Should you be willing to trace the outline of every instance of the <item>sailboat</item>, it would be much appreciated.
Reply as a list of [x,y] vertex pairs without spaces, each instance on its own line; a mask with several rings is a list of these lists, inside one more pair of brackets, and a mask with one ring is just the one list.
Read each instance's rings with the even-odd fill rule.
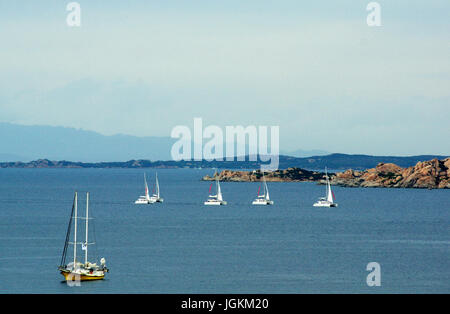
[[146,179],[146,176],[144,172],[144,179],[145,191],[145,195],[139,197],[135,202],[135,204],[150,204],[156,202],[150,198],[149,191]]
[[263,174],[263,187],[264,191],[262,195],[259,194],[259,193],[261,186],[259,187],[258,194],[257,198],[252,202],[252,205],[273,205],[274,203],[271,199],[270,201],[269,192],[265,178],[264,173]]
[[[64,277],[66,281],[76,281],[99,280],[104,279],[105,273],[109,271],[105,264],[105,258],[100,258],[100,265],[88,261],[88,246],[96,243],[94,242],[88,242],[89,218],[89,194],[87,192],[86,201],[86,217],[78,217],[77,208],[77,191],[75,195],[70,218],[64,247],[60,265],[58,268],[60,272]],[[85,219],[85,242],[77,242],[77,224],[79,219]],[[66,264],[67,251],[69,244],[73,246],[73,259],[70,263]],[[80,243],[84,254],[84,264],[77,259],[77,248]],[[73,233],[73,242],[69,242],[71,234],[72,224],[74,228]]]
[[334,196],[331,190],[331,187],[329,179],[327,174],[327,170],[325,167],[326,185],[326,197],[319,198],[319,200],[312,206],[317,207],[336,207],[339,205],[338,204],[334,202]]
[[155,193],[150,197],[150,201],[154,202],[153,203],[157,202],[161,203],[165,200],[164,199],[160,197],[160,189],[159,187],[158,176],[156,172],[156,193]]
[[[204,202],[204,205],[226,205],[227,203],[228,202],[224,201],[222,195],[219,181],[219,177],[217,171],[215,172],[216,182],[216,191],[217,191],[216,195],[209,195],[209,196],[208,200]],[[210,190],[211,191],[212,184],[211,183]]]

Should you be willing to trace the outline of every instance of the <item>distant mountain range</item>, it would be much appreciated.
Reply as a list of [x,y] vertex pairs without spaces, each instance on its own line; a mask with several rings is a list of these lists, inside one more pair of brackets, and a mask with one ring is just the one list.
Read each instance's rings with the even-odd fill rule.
[[[66,161],[53,161],[46,159],[41,159],[29,162],[0,162],[0,168],[210,168],[233,169],[257,169],[264,163],[259,161],[250,161],[247,157],[245,161],[195,161],[191,160],[185,161],[175,161],[171,160],[163,161],[137,160],[132,160],[121,162],[102,162],[90,163]],[[352,169],[357,170],[363,170],[375,167],[380,163],[394,163],[402,167],[408,167],[413,166],[420,161],[425,161],[433,159],[444,159],[444,156],[432,155],[412,156],[408,157],[356,155],[338,154],[332,154],[325,156],[318,156],[303,158],[284,156],[279,156],[279,169],[300,168],[310,170],[322,170],[326,167],[331,171]]]
[[[111,162],[142,159],[155,161],[171,159],[170,151],[172,146],[177,140],[169,137],[139,137],[127,135],[117,135],[107,136],[91,131],[63,127],[41,126],[30,126],[7,123],[0,123],[0,137],[2,142],[0,148],[0,162],[8,162],[17,161],[28,162],[39,159],[60,160],[67,160],[83,162],[99,162],[106,161]],[[326,155],[330,153],[322,150],[298,150],[292,151],[282,151],[280,154],[297,157],[302,157]]]
[[342,170],[346,169],[363,170],[376,167],[380,163],[393,163],[401,167],[410,167],[415,165],[420,161],[427,161],[433,159],[444,159],[449,156],[435,155],[401,156],[376,156],[357,154],[341,154],[337,153],[324,156],[317,156],[302,158],[289,157],[287,156],[280,157],[280,169],[285,169],[291,167],[297,167],[305,169],[318,170],[322,170],[326,167],[333,170]]
[[45,126],[28,126],[5,123],[0,123],[0,136],[1,140],[0,151],[0,161],[20,161],[27,162],[43,158],[51,160],[68,160],[84,162],[119,161],[134,159],[165,160],[171,159],[170,152],[172,145],[176,140],[169,137],[138,137],[126,135],[117,135],[107,136],[91,131],[81,130],[72,128]]
[[[256,169],[260,167],[261,161],[249,161],[248,155],[245,161],[172,161],[170,155],[171,147],[176,140],[169,137],[139,137],[124,135],[105,136],[95,132],[62,127],[40,126],[26,126],[7,123],[0,123],[0,168],[12,167],[29,168],[43,167],[60,168],[66,167],[99,168],[117,167],[122,168],[144,168],[148,167],[171,168],[197,168]],[[326,167],[331,170],[342,170],[349,169],[362,170],[376,167],[378,163],[394,163],[401,167],[410,167],[421,161],[427,161],[435,158],[443,159],[448,156],[436,155],[426,155],[402,157],[392,156],[381,156],[338,154],[328,154],[324,151],[305,151],[299,150],[291,153],[299,156],[279,155],[279,169],[285,169],[292,167],[314,170],[322,170]],[[300,157],[308,152],[317,154],[311,157]]]

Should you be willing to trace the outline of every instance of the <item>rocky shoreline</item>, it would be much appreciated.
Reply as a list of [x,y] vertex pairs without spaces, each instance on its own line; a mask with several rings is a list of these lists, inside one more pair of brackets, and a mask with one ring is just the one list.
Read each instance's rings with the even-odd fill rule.
[[[290,168],[283,170],[278,170],[264,173],[266,181],[271,182],[309,182],[325,180],[325,173],[324,173],[297,168]],[[260,170],[246,171],[222,170],[218,175],[219,177],[219,181],[230,182],[258,182],[262,180],[262,173]],[[205,181],[210,181],[215,180],[215,177],[207,175],[201,179]]]
[[357,171],[349,170],[337,174],[331,178],[331,184],[336,185],[350,187],[377,187],[400,188],[416,188],[439,189],[450,189],[450,157],[443,160],[434,159],[429,161],[419,162],[413,167],[403,168],[391,163],[380,163],[374,168],[363,171]]
[[[442,160],[434,159],[429,161],[419,162],[414,166],[406,168],[401,167],[392,163],[380,163],[374,168],[362,171],[348,170],[337,173],[328,173],[332,185],[348,187],[373,187],[396,188],[414,188],[437,189],[450,189],[450,157]],[[266,181],[277,182],[317,182],[320,184],[325,184],[325,173],[296,168],[290,168],[283,170],[278,170],[265,173]],[[218,175],[220,181],[231,182],[257,182],[262,180],[262,172],[258,170],[250,171],[243,171],[223,170]],[[206,181],[215,180],[215,178],[207,175],[201,179]]]

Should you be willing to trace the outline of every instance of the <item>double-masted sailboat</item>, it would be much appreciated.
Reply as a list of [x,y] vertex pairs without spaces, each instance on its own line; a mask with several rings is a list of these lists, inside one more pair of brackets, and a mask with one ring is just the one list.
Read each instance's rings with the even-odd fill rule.
[[156,172],[156,192],[151,196],[150,197],[149,190],[146,178],[146,174],[144,172],[144,179],[145,195],[140,196],[135,202],[135,204],[152,204],[157,202],[161,203],[165,200],[164,199],[160,197],[160,191],[158,178]]
[[[225,205],[228,203],[227,202],[223,200],[223,198],[220,186],[219,180],[219,176],[216,170],[214,177],[215,175],[216,181],[216,194],[214,195],[209,195],[209,196],[208,200],[204,202],[204,205]],[[212,183],[209,190],[211,193],[211,190],[213,183]]]
[[[60,265],[58,268],[60,272],[64,277],[66,281],[78,281],[99,280],[104,279],[105,273],[109,271],[105,264],[105,258],[100,258],[100,265],[88,261],[88,246],[96,243],[94,242],[88,242],[89,220],[92,218],[89,218],[89,192],[86,196],[86,217],[79,217],[77,208],[78,198],[77,191],[75,195],[70,218],[66,236],[66,238]],[[85,220],[85,238],[84,242],[77,242],[79,241],[77,236],[78,222],[81,218]],[[69,245],[73,245],[73,259],[70,263],[66,264],[67,251]],[[84,262],[79,262],[77,254],[77,249],[80,244],[84,254]],[[73,242],[70,241],[72,227],[73,225]]]
[[326,197],[319,198],[319,200],[312,206],[317,207],[336,207],[339,205],[338,204],[334,202],[334,196],[331,190],[331,187],[329,179],[327,174],[327,170],[325,167],[326,187]]
[[261,196],[259,193],[260,193],[261,185],[260,185],[258,190],[258,194],[257,198],[252,202],[252,205],[273,205],[274,203],[271,199],[270,201],[269,192],[265,178],[264,173],[263,174],[263,185],[262,183],[263,189],[263,193]]

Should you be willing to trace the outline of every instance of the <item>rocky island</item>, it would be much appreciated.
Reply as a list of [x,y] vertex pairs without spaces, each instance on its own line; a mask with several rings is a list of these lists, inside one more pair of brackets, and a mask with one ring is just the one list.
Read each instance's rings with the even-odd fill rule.
[[[348,170],[336,173],[328,173],[332,185],[336,185],[348,187],[374,187],[397,188],[417,188],[440,189],[450,189],[450,157],[442,160],[434,159],[429,161],[419,162],[414,166],[406,168],[401,167],[392,163],[379,163],[376,167],[362,171]],[[297,168],[289,168],[284,170],[278,170],[270,172],[265,172],[266,181],[279,182],[317,182],[320,184],[325,184],[325,173]],[[243,171],[223,170],[218,175],[219,181],[234,182],[253,182],[262,180],[262,172],[258,170],[250,171]],[[208,181],[216,178],[207,175],[201,179]]]
[[331,184],[350,187],[381,187],[404,188],[413,188],[444,189],[450,188],[450,157],[443,160],[434,159],[429,161],[419,162],[414,166],[406,168],[400,167],[392,163],[380,163],[374,168],[363,171],[357,171],[349,170],[337,174],[331,178]]
[[[299,168],[294,167],[283,170],[278,170],[274,171],[266,172],[264,174],[266,181],[277,182],[297,182],[318,181],[325,180],[325,173],[315,171],[311,171]],[[218,175],[219,181],[232,182],[256,182],[262,180],[262,173],[260,170],[246,171],[222,170]],[[215,180],[215,176],[212,177],[207,175],[201,179],[205,181],[210,181]]]

